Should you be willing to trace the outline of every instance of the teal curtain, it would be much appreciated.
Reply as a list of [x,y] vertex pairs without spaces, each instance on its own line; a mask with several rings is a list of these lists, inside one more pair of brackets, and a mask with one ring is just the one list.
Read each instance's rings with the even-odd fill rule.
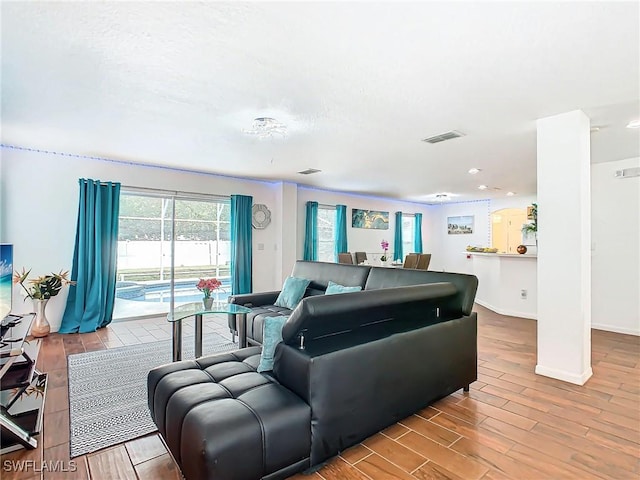
[[318,257],[318,202],[312,201],[308,201],[306,204],[306,213],[305,236],[303,258],[304,260],[317,261]]
[[119,211],[120,183],[104,182],[88,179],[79,179],[79,206],[71,278],[76,284],[70,288],[59,333],[80,333],[93,332],[109,324],[112,319],[115,297]]
[[399,212],[395,212],[395,223],[394,246],[394,253],[393,258],[395,261],[403,259],[403,250],[402,227],[402,211],[397,211]]
[[233,295],[237,294],[252,293],[252,197],[243,195],[231,195],[231,292]]
[[347,207],[344,205],[336,205],[336,221],[334,233],[335,247],[335,255],[336,263],[338,260],[338,254],[348,252],[347,233],[347,221],[346,217],[347,213]]
[[422,213],[415,213],[414,228],[414,253],[423,253],[422,236]]

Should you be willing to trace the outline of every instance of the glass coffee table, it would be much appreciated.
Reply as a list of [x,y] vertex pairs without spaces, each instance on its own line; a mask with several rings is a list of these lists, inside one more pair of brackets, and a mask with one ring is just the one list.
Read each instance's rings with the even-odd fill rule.
[[172,341],[173,361],[178,361],[182,359],[182,320],[191,316],[195,316],[195,358],[202,356],[202,338],[203,334],[202,325],[202,315],[207,314],[224,313],[236,316],[236,323],[238,330],[239,348],[246,348],[246,314],[252,311],[251,309],[240,305],[223,302],[214,302],[210,308],[206,308],[202,301],[185,304],[175,307],[173,313],[170,312],[167,316],[167,320],[173,324]]

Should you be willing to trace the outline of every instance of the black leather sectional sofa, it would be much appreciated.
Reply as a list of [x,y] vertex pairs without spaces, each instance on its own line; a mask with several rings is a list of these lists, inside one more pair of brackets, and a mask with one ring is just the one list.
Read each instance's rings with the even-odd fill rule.
[[[187,479],[245,479],[250,480],[283,478],[321,463],[349,447],[438,399],[470,385],[477,377],[477,315],[471,311],[477,287],[477,277],[461,274],[298,261],[292,275],[312,280],[306,296],[291,313],[283,329],[283,342],[277,346],[273,373],[256,373],[261,347],[255,346],[233,352],[174,363],[152,370],[148,378],[149,408],[159,430]],[[231,301],[251,306],[255,313],[247,315],[249,340],[256,344],[262,341],[261,328],[264,317],[286,313],[272,307],[278,292],[232,296]],[[348,286],[361,285],[364,291],[337,295],[322,295],[329,280]]]

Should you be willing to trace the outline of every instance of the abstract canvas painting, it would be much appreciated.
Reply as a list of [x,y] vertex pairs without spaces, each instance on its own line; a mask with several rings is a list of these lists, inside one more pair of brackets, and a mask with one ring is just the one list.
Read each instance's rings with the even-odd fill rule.
[[352,227],[357,228],[374,229],[385,230],[389,229],[389,212],[369,210],[357,209],[353,208],[352,211]]

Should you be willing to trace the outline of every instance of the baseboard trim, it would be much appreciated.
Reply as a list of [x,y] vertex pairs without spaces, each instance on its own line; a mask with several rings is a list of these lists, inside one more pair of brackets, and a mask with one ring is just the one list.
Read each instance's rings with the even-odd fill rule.
[[536,374],[552,378],[578,385],[584,385],[586,382],[593,374],[592,368],[590,367],[581,374],[575,374],[567,371],[559,370],[543,366],[538,364],[535,368],[535,372]]
[[503,315],[537,320],[537,315],[528,313],[502,309],[488,303],[482,300],[476,298],[474,302],[497,313]]
[[621,328],[613,325],[601,324],[596,324],[592,323],[592,329],[607,331],[617,333],[632,335],[636,336],[640,336],[640,330],[634,330],[625,328]]

